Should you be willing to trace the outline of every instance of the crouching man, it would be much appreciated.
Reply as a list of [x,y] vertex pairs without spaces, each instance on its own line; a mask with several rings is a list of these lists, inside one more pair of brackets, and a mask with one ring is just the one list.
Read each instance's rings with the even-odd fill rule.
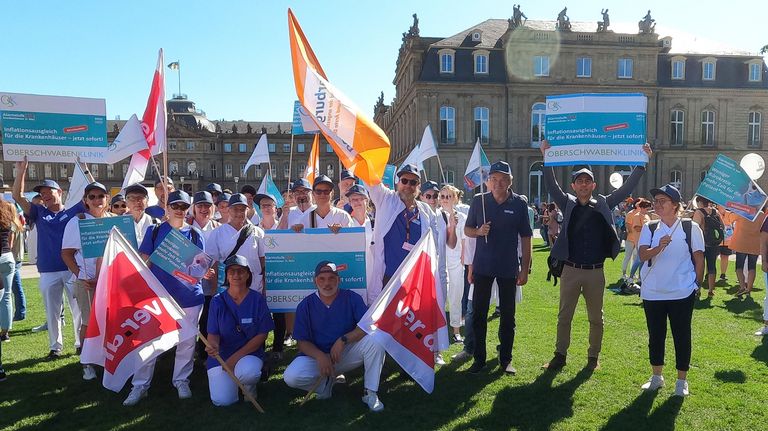
[[365,370],[364,379],[364,395],[361,400],[374,412],[383,410],[384,406],[378,398],[377,392],[385,356],[385,349],[373,341],[357,324],[367,311],[362,297],[350,290],[339,289],[340,278],[335,263],[323,261],[316,266],[314,281],[318,291],[303,299],[297,307],[293,335],[298,344],[299,354],[284,372],[284,379],[288,386],[309,391],[320,381],[316,389],[318,399],[326,399],[331,397],[333,385],[337,376],[363,365]]

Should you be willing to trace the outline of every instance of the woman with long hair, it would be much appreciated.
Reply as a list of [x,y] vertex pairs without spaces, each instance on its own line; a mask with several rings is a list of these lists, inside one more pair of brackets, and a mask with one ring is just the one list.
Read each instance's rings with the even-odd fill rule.
[[12,328],[13,314],[12,287],[13,279],[15,271],[15,260],[12,251],[12,246],[14,239],[14,235],[21,235],[21,226],[14,205],[0,198],[0,279],[2,283],[0,286],[0,342],[9,340],[9,332]]

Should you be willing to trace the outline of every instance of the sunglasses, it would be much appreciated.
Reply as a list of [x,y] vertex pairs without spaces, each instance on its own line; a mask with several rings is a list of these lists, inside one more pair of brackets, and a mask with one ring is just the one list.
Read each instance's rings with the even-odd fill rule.
[[427,199],[435,199],[439,196],[436,194],[424,194],[423,196]]
[[317,195],[331,195],[329,194],[333,191],[332,190],[322,189],[315,189],[317,190],[313,190],[313,193]]
[[126,204],[115,204],[114,203],[113,208],[115,208],[119,209],[126,208]]
[[101,194],[97,195],[89,194],[87,197],[89,200],[102,199],[106,197],[106,195],[105,194]]
[[183,210],[185,211],[189,209],[190,205],[185,204],[181,203],[173,203],[175,204],[170,204],[170,208],[173,210]]
[[406,185],[416,186],[419,184],[419,180],[410,180],[405,178],[401,178],[400,181],[401,184]]
[[452,195],[446,195],[442,194],[438,197],[440,197],[440,199],[452,199],[455,197]]

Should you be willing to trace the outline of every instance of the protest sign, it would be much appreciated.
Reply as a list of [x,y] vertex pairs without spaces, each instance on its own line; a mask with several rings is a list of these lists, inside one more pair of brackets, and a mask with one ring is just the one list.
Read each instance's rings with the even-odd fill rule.
[[340,273],[340,288],[353,290],[365,298],[366,293],[365,246],[365,228],[342,228],[338,234],[333,234],[328,228],[306,229],[300,233],[289,230],[275,230],[267,231],[265,236],[266,252],[266,270],[267,302],[272,312],[293,312],[300,301],[308,295],[316,291],[314,280],[314,269],[319,262],[326,260],[336,263]]
[[81,245],[81,251],[84,258],[97,258],[103,256],[105,247],[113,226],[117,228],[134,249],[138,248],[134,224],[132,216],[128,215],[125,216],[108,217],[85,219],[79,219],[79,226]]
[[696,194],[726,208],[734,213],[751,221],[755,220],[768,199],[762,189],[754,182],[737,162],[719,153],[697,190]]
[[545,165],[550,166],[583,164],[604,165],[637,165],[646,163],[648,159],[642,148],[646,141],[646,122],[647,98],[641,94],[571,94],[546,97],[546,136],[551,147],[546,153],[544,159]]
[[396,182],[396,172],[397,166],[393,165],[387,164],[385,168],[384,173],[382,179],[382,184],[388,188],[394,190]]
[[108,151],[106,111],[105,99],[98,99],[6,93],[0,93],[0,127],[3,139],[3,156],[6,161],[20,161],[26,156],[29,161],[51,162],[74,161],[79,156],[82,162],[94,163],[105,163],[105,158]]
[[190,286],[194,286],[207,272],[213,263],[213,259],[183,235],[176,229],[172,228],[150,257],[150,262],[177,278],[181,282]]

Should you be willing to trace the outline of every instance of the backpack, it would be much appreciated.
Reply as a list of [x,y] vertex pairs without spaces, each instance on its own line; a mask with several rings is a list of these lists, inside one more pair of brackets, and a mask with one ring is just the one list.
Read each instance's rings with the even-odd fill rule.
[[715,210],[711,210],[709,214],[702,208],[697,209],[702,212],[704,220],[703,233],[705,246],[710,247],[719,246],[722,242],[724,238],[724,225],[721,219]]
[[[695,262],[693,258],[693,253],[692,249],[691,240],[692,220],[685,218],[680,220],[685,234],[685,238],[692,263],[693,263],[695,269]],[[654,220],[647,223],[651,234],[651,244],[653,239],[653,235],[661,220]],[[652,260],[648,260],[647,265],[649,269],[652,265]]]

